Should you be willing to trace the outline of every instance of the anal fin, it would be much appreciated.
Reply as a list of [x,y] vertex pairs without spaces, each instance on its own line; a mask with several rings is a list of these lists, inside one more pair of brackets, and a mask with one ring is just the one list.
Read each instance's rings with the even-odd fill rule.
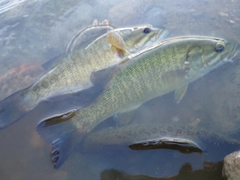
[[183,86],[182,86],[179,88],[175,90],[175,99],[176,103],[179,103],[184,96],[187,90],[188,86],[188,84],[187,84]]

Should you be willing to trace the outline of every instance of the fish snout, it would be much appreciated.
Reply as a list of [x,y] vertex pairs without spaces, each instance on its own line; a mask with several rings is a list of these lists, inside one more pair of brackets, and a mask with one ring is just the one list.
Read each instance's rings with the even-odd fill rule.
[[240,58],[240,44],[237,44],[235,51],[232,58],[236,58],[234,57]]
[[164,39],[168,34],[169,33],[168,30],[167,30],[163,28],[164,29],[158,30],[160,29],[155,29],[159,31],[158,32],[156,36],[154,41],[160,40],[159,41]]
[[233,62],[233,59],[237,58],[238,60],[240,57],[239,53],[240,55],[240,45],[238,42],[232,49],[229,54],[227,58],[224,59],[224,61],[229,62]]

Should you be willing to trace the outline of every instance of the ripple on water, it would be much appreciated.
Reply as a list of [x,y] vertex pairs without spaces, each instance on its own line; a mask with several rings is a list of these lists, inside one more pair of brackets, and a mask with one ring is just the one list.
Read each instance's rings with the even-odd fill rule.
[[7,11],[16,7],[20,4],[26,1],[27,0],[0,0],[0,14],[1,14]]

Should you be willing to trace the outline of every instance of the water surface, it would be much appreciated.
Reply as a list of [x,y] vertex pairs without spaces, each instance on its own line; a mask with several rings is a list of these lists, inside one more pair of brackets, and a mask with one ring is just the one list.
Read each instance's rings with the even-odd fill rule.
[[[142,24],[150,24],[156,27],[164,27],[169,30],[169,37],[189,35],[200,35],[213,36],[240,41],[240,0],[226,0],[198,1],[192,0],[164,1],[152,0],[130,0],[81,1],[71,0],[67,1],[25,0],[1,0],[0,5],[0,77],[11,69],[27,64],[42,64],[64,52],[69,39],[80,30],[92,24],[95,19],[102,21],[107,18],[113,27],[124,27]],[[193,154],[189,155],[182,154],[176,151],[165,150],[133,151],[128,149],[116,150],[92,151],[88,153],[74,152],[59,170],[54,170],[51,164],[49,154],[51,146],[40,138],[35,129],[39,120],[48,114],[46,110],[57,111],[56,104],[52,103],[42,103],[32,112],[10,127],[0,131],[0,157],[1,161],[0,168],[0,179],[24,180],[41,179],[57,180],[74,179],[99,179],[101,171],[113,168],[131,174],[142,174],[159,177],[176,175],[183,164],[187,162],[191,163],[194,169],[201,169],[205,160],[216,162],[222,160],[225,155],[240,147],[229,148],[224,145],[211,151],[206,155]],[[218,69],[190,85],[185,97],[179,104],[175,104],[173,93],[149,101],[136,110],[132,123],[165,123],[188,124],[200,118],[199,126],[208,127],[215,131],[231,134],[238,134],[240,119],[240,95],[239,91],[240,83],[240,65],[238,60]],[[13,93],[19,89],[10,83],[4,88]],[[1,99],[7,96],[4,89],[1,93]],[[57,104],[64,109],[68,102]],[[24,88],[20,82],[18,88]]]

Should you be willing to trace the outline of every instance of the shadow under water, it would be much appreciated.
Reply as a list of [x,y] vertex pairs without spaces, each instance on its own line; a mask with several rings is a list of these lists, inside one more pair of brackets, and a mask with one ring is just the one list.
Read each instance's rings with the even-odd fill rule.
[[104,170],[101,174],[100,179],[103,180],[194,180],[225,180],[222,176],[222,171],[223,163],[221,160],[220,162],[214,163],[208,162],[204,162],[204,166],[203,169],[193,170],[191,165],[189,163],[185,163],[181,168],[179,172],[176,176],[166,177],[153,177],[142,175],[130,175],[120,171],[113,169],[108,170]]
[[[196,1],[178,0],[174,1],[164,0],[112,0],[99,1],[93,0],[74,0],[62,1],[34,0],[30,1],[22,0],[0,0],[0,77],[7,76],[11,83],[0,78],[0,100],[21,88],[28,80],[36,77],[31,73],[40,73],[45,70],[41,66],[49,60],[65,52],[67,42],[74,34],[91,25],[96,18],[100,22],[107,18],[113,27],[127,27],[137,25],[150,24],[155,27],[165,27],[169,32],[169,37],[197,35],[220,37],[227,40],[234,39],[240,42],[240,24],[239,13],[240,5],[239,0],[226,0]],[[227,144],[209,143],[207,153],[200,154],[194,153],[185,155],[176,151],[162,149],[137,151],[124,147],[112,149],[107,147],[99,150],[97,145],[82,153],[80,146],[69,158],[60,169],[56,170],[52,167],[49,155],[51,145],[43,141],[37,133],[35,128],[39,120],[61,112],[58,109],[67,111],[72,108],[78,107],[80,101],[84,106],[93,100],[102,89],[97,92],[89,92],[83,95],[75,95],[61,99],[41,103],[40,105],[21,120],[8,128],[0,131],[0,179],[23,180],[66,180],[85,179],[96,180],[100,178],[101,173],[101,180],[196,180],[222,180],[222,160],[227,154],[240,149],[240,147]],[[186,95],[180,103],[176,104],[173,97],[173,93],[151,100],[140,107],[134,114],[132,123],[146,124],[154,122],[185,125],[192,123],[197,119],[201,121],[196,127],[209,127],[212,131],[230,134],[240,131],[240,96],[239,92],[240,84],[240,62],[236,61],[208,75],[189,85]],[[25,66],[32,63],[36,66]],[[214,163],[208,163],[203,161],[209,161]]]

